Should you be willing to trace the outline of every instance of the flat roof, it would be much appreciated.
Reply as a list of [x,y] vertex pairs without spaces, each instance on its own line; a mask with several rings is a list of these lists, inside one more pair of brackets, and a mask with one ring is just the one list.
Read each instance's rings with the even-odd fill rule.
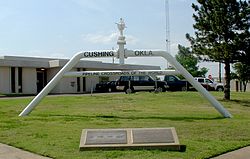
[[[68,59],[53,58],[35,57],[15,56],[0,56],[0,66],[13,67],[27,67],[40,68],[40,67],[49,68],[62,67],[70,60]],[[150,69],[159,70],[160,68],[159,66],[143,65],[126,64],[122,65],[115,63],[104,63],[100,61],[80,60],[75,67],[80,68],[84,68],[103,69],[127,69],[125,70],[134,69]]]

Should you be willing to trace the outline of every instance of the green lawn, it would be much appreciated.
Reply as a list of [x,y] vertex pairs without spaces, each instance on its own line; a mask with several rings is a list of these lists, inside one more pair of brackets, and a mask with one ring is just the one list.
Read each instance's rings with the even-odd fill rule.
[[[126,94],[82,96],[49,96],[44,99],[28,117],[18,117],[18,115],[31,100],[31,98],[0,99],[0,142],[4,143],[46,156],[59,159],[108,158],[140,159],[148,158],[152,159],[169,158],[179,159],[180,158],[192,159],[207,158],[245,146],[250,145],[250,93],[232,93],[232,101],[222,101],[223,93],[217,92],[212,93],[232,114],[235,118],[229,119],[222,118],[220,114],[203,98],[196,92],[167,92],[158,94],[150,93],[139,93],[126,95]],[[175,127],[181,144],[185,144],[187,148],[186,152],[173,152],[154,150],[94,151],[79,151],[79,142],[82,129],[89,128],[150,128],[152,127]]]

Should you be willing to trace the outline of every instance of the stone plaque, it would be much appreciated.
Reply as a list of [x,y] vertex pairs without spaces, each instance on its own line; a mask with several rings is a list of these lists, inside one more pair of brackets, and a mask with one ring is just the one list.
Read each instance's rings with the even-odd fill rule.
[[173,136],[172,131],[171,129],[134,129],[133,131],[132,129],[133,137],[133,144],[138,144],[155,143],[174,143],[175,141]]
[[126,144],[127,142],[127,132],[124,130],[102,130],[98,131],[90,130],[92,131],[87,131],[86,140],[86,145],[94,145],[111,144]]
[[185,145],[180,145],[175,129],[176,128],[126,128],[124,129],[83,129],[80,141],[80,150],[95,150],[99,149],[103,150],[132,149],[162,149],[166,150],[185,151]]

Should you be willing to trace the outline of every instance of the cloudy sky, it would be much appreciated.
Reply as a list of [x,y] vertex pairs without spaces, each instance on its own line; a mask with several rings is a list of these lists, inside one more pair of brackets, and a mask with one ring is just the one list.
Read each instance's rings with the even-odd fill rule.
[[[9,55],[66,58],[72,57],[75,53],[84,50],[118,49],[117,43],[118,32],[116,24],[122,16],[126,24],[125,34],[127,42],[126,48],[131,49],[166,49],[166,28],[165,5],[165,0],[0,0],[0,56]],[[171,54],[174,55],[177,53],[177,45],[180,44],[186,46],[190,45],[185,38],[185,34],[194,32],[192,27],[193,23],[192,16],[193,12],[191,5],[196,0],[169,0],[169,11],[171,50]],[[126,63],[158,65],[164,69],[166,66],[166,61],[161,58],[146,59],[130,58],[125,61]],[[211,74],[216,74],[217,64],[206,64],[210,69]],[[112,62],[112,59],[100,59],[106,62]]]

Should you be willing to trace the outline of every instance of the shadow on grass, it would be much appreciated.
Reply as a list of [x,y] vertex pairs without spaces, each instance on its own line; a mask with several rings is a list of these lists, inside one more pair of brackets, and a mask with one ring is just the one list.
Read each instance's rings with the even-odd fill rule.
[[221,99],[221,100],[218,101],[227,102],[238,104],[245,107],[250,107],[250,100],[226,100]]
[[93,116],[75,115],[56,115],[52,114],[54,115],[46,115],[46,117],[64,117],[68,119],[79,119],[86,118],[91,119],[89,118],[104,119],[118,119],[135,120],[145,120],[149,119],[156,120],[163,120],[180,121],[185,121],[192,122],[196,120],[211,120],[226,119],[223,117],[178,117],[160,116],[124,116],[106,115],[99,115]]

